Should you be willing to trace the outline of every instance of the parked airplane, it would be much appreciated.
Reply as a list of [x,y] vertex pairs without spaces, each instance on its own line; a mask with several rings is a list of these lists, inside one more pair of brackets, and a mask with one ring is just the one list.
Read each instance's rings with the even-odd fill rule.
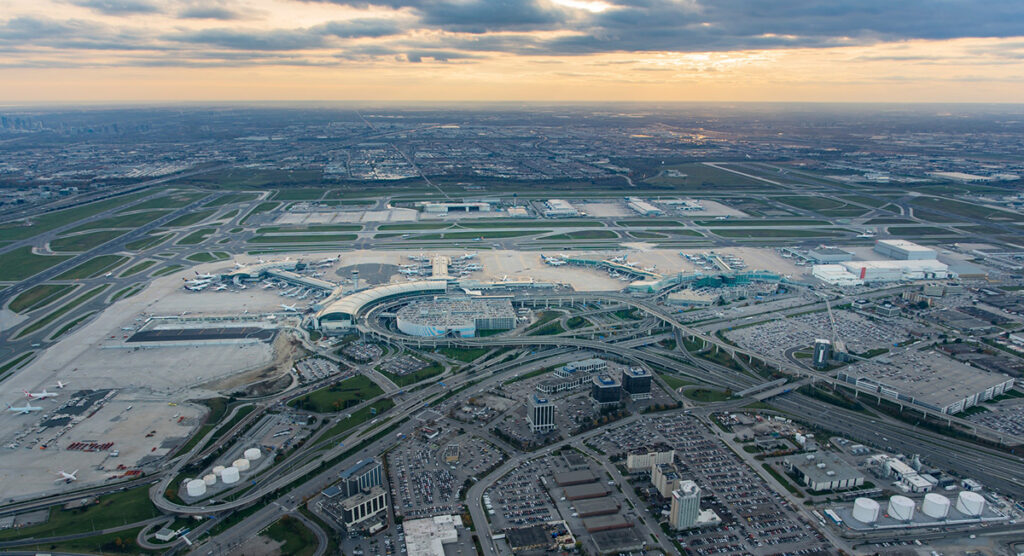
[[196,284],[190,283],[186,283],[185,288],[190,291],[201,291],[209,286],[209,282],[204,282]]
[[61,389],[65,388],[68,384],[69,383],[58,380],[56,385],[56,388]]
[[196,277],[197,279],[206,280],[212,280],[216,277],[213,275],[208,273],[200,274],[197,270],[196,272]]
[[63,481],[66,483],[77,481],[77,475],[78,471],[77,468],[74,472],[68,473],[62,470],[55,474],[59,478],[54,481],[55,483]]
[[44,388],[42,392],[38,392],[34,393],[22,390],[27,398],[30,399],[44,399],[58,396],[58,394],[49,392]]
[[298,310],[297,306],[293,305],[281,304],[281,307],[286,311],[294,312],[298,312]]
[[227,289],[227,286],[223,284],[222,284],[215,287],[215,291],[223,291]]
[[27,401],[26,405],[22,407],[14,407],[8,404],[8,410],[14,412],[22,414],[27,414],[33,412],[42,411],[42,407],[35,406],[31,406]]
[[332,264],[336,262],[340,259],[340,255],[339,255],[332,258],[326,258],[321,260],[317,263],[315,264],[320,265],[327,265]]
[[470,260],[476,258],[477,254],[476,252],[472,253],[466,253],[460,257],[459,258],[458,260]]

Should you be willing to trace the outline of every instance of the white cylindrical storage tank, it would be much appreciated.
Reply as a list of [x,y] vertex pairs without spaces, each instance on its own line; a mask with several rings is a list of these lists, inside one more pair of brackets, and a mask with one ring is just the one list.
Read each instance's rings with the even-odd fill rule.
[[240,478],[239,470],[235,467],[229,467],[224,469],[221,478],[224,484],[233,484],[238,482]]
[[244,450],[244,458],[248,460],[253,461],[260,459],[262,455],[260,450],[257,448],[252,448]]
[[982,496],[975,492],[967,491],[962,491],[958,497],[956,505],[956,510],[967,516],[974,517],[980,517],[984,510],[985,504],[985,500]]
[[895,495],[890,498],[887,511],[891,518],[901,521],[909,521],[913,518],[915,511],[915,504],[910,498],[900,495]]
[[211,473],[212,474],[208,474],[203,477],[203,482],[208,486],[212,486],[216,483],[217,479],[217,476]]
[[854,518],[863,523],[870,524],[876,522],[880,512],[880,505],[874,500],[868,498],[860,497],[855,500],[852,515]]
[[196,479],[186,482],[186,491],[189,497],[196,497],[201,496],[206,493],[206,485],[204,481],[200,479]]
[[250,469],[250,465],[249,460],[244,458],[241,458],[236,460],[232,463],[232,467],[236,468],[239,471],[246,471]]
[[940,494],[934,493],[928,493],[925,496],[921,509],[924,514],[935,519],[944,519],[947,517],[951,504],[948,498]]
[[225,466],[221,465],[216,465],[218,466],[213,467],[212,471],[215,476],[220,477],[225,469]]

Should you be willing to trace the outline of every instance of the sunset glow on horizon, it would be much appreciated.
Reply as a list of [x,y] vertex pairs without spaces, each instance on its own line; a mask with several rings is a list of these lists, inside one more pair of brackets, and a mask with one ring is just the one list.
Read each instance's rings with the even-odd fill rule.
[[147,0],[11,0],[0,17],[0,81],[0,103],[310,100],[413,101],[788,101],[815,102],[1019,102],[1024,85],[1024,13],[1014,2],[861,2],[831,3],[687,0],[551,0],[519,1],[450,0],[308,1],[276,0],[165,1]]

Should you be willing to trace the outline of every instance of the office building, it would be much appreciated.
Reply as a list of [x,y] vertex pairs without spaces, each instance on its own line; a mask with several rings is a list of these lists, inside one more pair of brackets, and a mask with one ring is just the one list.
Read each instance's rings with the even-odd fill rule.
[[693,480],[685,480],[680,482],[678,489],[673,491],[670,512],[670,527],[675,530],[682,530],[691,528],[696,526],[700,512],[700,502],[701,490]]
[[621,402],[621,383],[608,375],[604,374],[599,374],[592,377],[592,398],[599,408],[604,408],[610,406],[614,406]]
[[632,400],[649,399],[653,396],[651,394],[652,376],[651,372],[641,367],[630,367],[622,371],[622,388],[625,393],[630,396]]
[[651,473],[651,481],[653,485],[664,498],[672,498],[672,492],[678,489],[682,479],[676,466],[670,463],[652,465]]
[[816,339],[814,343],[813,364],[814,368],[824,368],[828,366],[830,358],[831,358],[832,346],[830,341],[825,339]]
[[672,463],[674,459],[674,449],[666,444],[661,443],[637,449],[627,454],[627,468],[631,473],[640,471],[649,470],[655,465]]
[[546,433],[555,429],[554,414],[555,405],[551,400],[533,394],[528,397],[527,410],[527,419],[530,425],[531,431],[535,433]]
[[358,462],[340,474],[341,482],[337,485],[339,489],[342,498],[346,498],[351,497],[368,490],[375,486],[383,486],[383,472],[381,463],[374,458],[368,458]]
[[341,511],[342,523],[347,527],[351,527],[359,524],[373,517],[386,508],[386,504],[387,496],[384,490],[379,486],[375,486],[366,491],[348,498],[341,503]]

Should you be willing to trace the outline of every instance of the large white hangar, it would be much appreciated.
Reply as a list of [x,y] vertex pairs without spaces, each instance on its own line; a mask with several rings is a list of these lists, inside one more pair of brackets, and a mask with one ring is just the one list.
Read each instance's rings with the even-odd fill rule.
[[456,335],[462,337],[475,337],[478,331],[497,330],[507,330],[515,327],[516,317],[509,298],[499,298],[443,297],[428,301],[415,301],[400,309],[396,314],[396,324],[399,330],[408,335],[430,337],[435,336]]

